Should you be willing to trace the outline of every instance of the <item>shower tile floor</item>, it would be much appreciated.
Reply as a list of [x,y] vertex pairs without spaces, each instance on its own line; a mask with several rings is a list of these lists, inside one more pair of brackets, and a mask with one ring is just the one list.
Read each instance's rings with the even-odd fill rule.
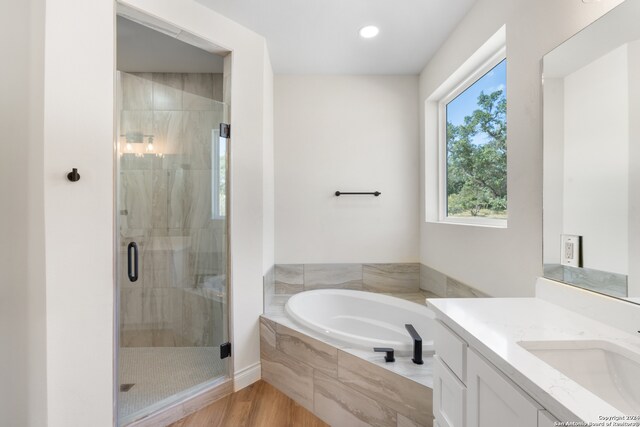
[[219,349],[214,347],[121,347],[119,357],[119,386],[134,384],[127,392],[119,392],[119,424],[124,425],[149,412],[167,404],[177,394],[181,394],[187,390],[222,376],[226,373],[226,362],[220,359]]

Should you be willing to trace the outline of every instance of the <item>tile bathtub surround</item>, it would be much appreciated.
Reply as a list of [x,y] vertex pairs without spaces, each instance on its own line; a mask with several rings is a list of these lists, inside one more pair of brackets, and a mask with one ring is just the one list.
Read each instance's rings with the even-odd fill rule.
[[304,290],[331,288],[358,289],[363,289],[363,264],[304,264]]
[[313,412],[313,368],[306,364],[277,350],[277,328],[276,323],[265,319],[261,319],[260,333],[261,333],[260,347],[261,361],[261,371],[262,379],[269,383],[281,391],[307,409]]
[[368,290],[376,292],[415,292],[419,291],[420,271],[419,264],[413,263],[390,263],[386,264],[276,264],[275,269],[275,294],[294,294],[306,290],[330,288],[337,288],[363,290]]
[[419,383],[399,377],[396,373],[380,368],[376,365],[368,362],[364,362],[362,358],[344,351],[340,351],[338,365],[338,380],[344,384],[379,402],[383,402],[392,410],[409,415],[422,425],[427,425],[433,417],[432,410],[432,390]]
[[313,337],[301,331],[286,318],[261,316],[260,324],[262,373],[264,379],[331,425],[368,426],[432,426],[432,378],[430,361],[421,366],[414,365],[408,357],[396,357],[397,363],[385,364],[379,354],[364,351],[338,347],[317,337]]
[[471,298],[489,296],[438,271],[418,263],[380,263],[378,264],[275,264],[273,281],[265,281],[264,292],[264,313],[281,313],[286,302],[291,295],[307,290],[333,288],[352,289],[389,294],[422,304],[427,297]]
[[275,266],[271,266],[271,267],[263,277],[263,312],[267,311],[268,307],[272,306],[273,302],[273,298],[275,293]]
[[279,264],[275,266],[275,294],[294,294],[304,290],[304,264]]
[[420,288],[427,291],[431,292],[440,297],[455,298],[483,298],[490,296],[470,286],[456,280],[440,272],[420,263]]
[[397,426],[397,413],[382,404],[359,393],[344,384],[321,373],[314,372],[314,409],[317,416],[332,426]]
[[420,288],[420,264],[363,264],[363,285],[365,290],[377,292],[414,292]]
[[447,276],[444,274],[423,264],[420,264],[420,288],[434,293],[439,296],[443,297],[446,295],[447,281]]
[[337,359],[338,361],[338,352],[337,348],[318,340],[309,339],[305,334],[296,331],[280,324],[276,324],[276,349],[297,359],[305,362],[314,367],[315,370],[332,377],[337,378],[338,374]]

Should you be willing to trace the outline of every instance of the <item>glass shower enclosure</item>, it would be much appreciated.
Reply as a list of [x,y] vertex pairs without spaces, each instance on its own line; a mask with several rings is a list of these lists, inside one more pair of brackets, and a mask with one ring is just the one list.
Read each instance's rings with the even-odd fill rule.
[[228,376],[230,358],[221,359],[220,345],[228,341],[228,140],[220,135],[221,124],[228,123],[228,107],[223,101],[223,75],[214,73],[136,73],[117,71],[118,140],[117,145],[117,286],[119,294],[118,337],[118,425],[125,425],[207,387]]

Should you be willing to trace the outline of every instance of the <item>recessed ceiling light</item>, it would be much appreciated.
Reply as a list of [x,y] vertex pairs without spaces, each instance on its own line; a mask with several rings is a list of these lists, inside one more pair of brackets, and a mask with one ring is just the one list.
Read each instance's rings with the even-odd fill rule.
[[361,37],[366,38],[372,38],[378,35],[379,31],[379,28],[375,26],[371,25],[370,26],[366,26],[360,29],[359,33]]

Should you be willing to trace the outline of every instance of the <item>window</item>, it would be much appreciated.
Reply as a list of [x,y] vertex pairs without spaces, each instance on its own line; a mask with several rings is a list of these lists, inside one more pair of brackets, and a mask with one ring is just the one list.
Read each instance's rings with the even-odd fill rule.
[[507,130],[506,107],[506,62],[504,50],[502,50],[474,72],[455,89],[440,99],[438,116],[440,165],[440,221],[502,226],[506,225],[507,211],[507,146],[506,142]]

